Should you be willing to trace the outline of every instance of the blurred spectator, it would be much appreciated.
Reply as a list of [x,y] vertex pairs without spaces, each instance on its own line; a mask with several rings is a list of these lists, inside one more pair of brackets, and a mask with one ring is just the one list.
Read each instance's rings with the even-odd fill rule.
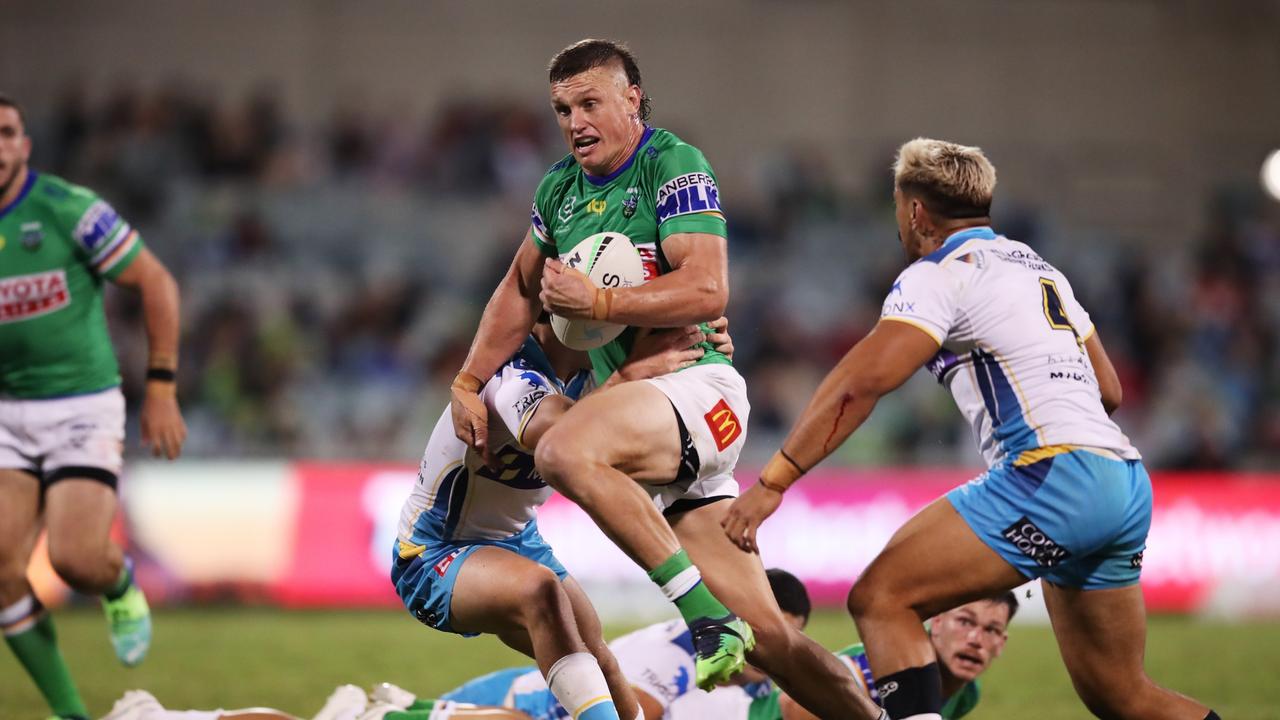
[[[213,457],[272,456],[413,460],[447,400],[442,390],[464,357],[480,309],[519,240],[531,193],[547,166],[565,153],[553,121],[543,108],[462,96],[423,119],[396,102],[386,114],[353,96],[339,103],[321,127],[294,125],[267,84],[241,101],[215,96],[192,82],[176,80],[153,92],[123,82],[95,101],[77,84],[69,85],[46,112],[32,112],[37,165],[100,189],[137,225],[183,283],[185,321],[181,390],[191,426],[188,454]],[[1034,245],[1067,270],[1105,338],[1127,392],[1119,420],[1154,467],[1275,467],[1280,461],[1280,220],[1280,207],[1236,197],[1212,205],[1204,238],[1114,245],[1108,237],[1073,247],[1072,258],[1055,258],[1053,241],[1073,232],[1050,224],[1033,208],[1017,208],[996,219],[997,229]],[[876,320],[881,300],[900,267],[887,188],[889,157],[877,164],[874,197],[854,198],[835,185],[831,159],[819,149],[797,145],[760,150],[764,172],[734,188],[732,331],[753,401],[752,432],[744,463],[760,462],[787,430],[819,379]],[[842,462],[978,464],[972,440],[932,378],[922,374],[880,406],[869,424],[836,458]],[[144,330],[135,300],[112,293],[107,307],[121,353],[127,395],[138,399]]]

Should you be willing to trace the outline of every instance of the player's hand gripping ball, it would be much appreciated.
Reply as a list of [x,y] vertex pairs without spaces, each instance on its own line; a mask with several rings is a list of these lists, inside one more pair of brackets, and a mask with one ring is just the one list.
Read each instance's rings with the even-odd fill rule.
[[614,289],[638,286],[644,283],[644,267],[640,255],[626,235],[614,232],[604,232],[589,236],[568,252],[561,255],[558,262],[549,261],[543,279],[542,300],[545,308],[552,313],[551,324],[557,338],[569,348],[583,350],[598,348],[615,339],[627,326],[590,317],[597,302],[598,289]]

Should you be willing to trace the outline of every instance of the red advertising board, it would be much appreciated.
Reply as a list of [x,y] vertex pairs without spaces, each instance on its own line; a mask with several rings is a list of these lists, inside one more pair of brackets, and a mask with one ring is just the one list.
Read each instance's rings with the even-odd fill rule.
[[[226,470],[193,472],[190,480],[175,479],[171,468],[164,477],[125,494],[128,532],[138,555],[163,567],[170,596],[175,583],[256,586],[269,598],[288,606],[396,605],[398,601],[387,577],[401,505],[417,473],[412,466],[305,462],[259,470],[255,480],[238,485],[243,501],[230,501]],[[1280,474],[1155,474],[1155,507],[1142,578],[1152,610],[1280,614],[1280,489]],[[937,469],[817,470],[789,492],[783,506],[760,530],[764,564],[787,568],[805,581],[819,604],[841,605],[849,587],[897,528],[921,507],[968,479],[969,471]],[[540,512],[539,528],[566,567],[588,586],[648,586],[644,574],[617,550],[580,510],[557,495]],[[236,528],[238,553],[259,556],[272,549],[272,561],[224,563],[194,553],[202,546],[173,541],[174,526],[159,522],[169,508],[187,507],[213,481],[224,504],[217,509],[207,502],[199,518],[202,537],[215,538],[219,527]],[[243,519],[250,506],[272,521],[251,540]],[[189,535],[196,530],[190,520],[177,526]],[[253,567],[254,576],[237,577],[238,568]]]

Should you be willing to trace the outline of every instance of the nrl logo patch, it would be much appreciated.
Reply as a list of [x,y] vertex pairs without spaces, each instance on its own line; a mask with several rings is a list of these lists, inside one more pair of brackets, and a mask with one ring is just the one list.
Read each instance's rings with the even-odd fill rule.
[[559,218],[562,223],[568,223],[572,219],[577,199],[575,195],[567,197],[558,214]]
[[23,223],[20,228],[21,232],[21,244],[28,250],[34,251],[39,248],[43,240],[43,233],[41,223],[37,222],[31,222],[27,223]]

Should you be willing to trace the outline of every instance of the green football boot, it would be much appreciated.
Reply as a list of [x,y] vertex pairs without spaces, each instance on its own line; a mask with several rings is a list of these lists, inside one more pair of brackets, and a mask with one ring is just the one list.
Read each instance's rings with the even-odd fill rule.
[[151,640],[151,619],[149,607],[144,594],[136,584],[131,583],[125,593],[115,600],[103,599],[103,607],[108,619],[111,641],[117,657],[127,667],[133,667],[141,663],[147,654]]
[[745,655],[755,647],[754,632],[746,622],[732,614],[718,619],[706,618],[700,619],[690,624],[695,653],[695,667],[696,685],[707,692],[719,685],[727,683],[732,677],[742,672],[746,663]]

